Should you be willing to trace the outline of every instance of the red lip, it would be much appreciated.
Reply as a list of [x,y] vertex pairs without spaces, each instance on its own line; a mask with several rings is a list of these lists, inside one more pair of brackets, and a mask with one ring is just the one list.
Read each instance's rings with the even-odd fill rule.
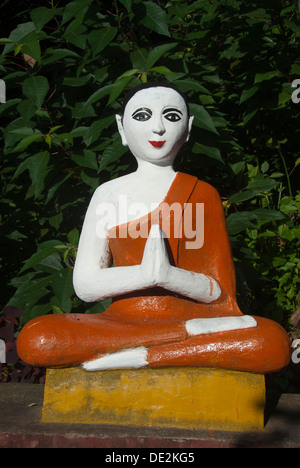
[[149,142],[153,147],[160,148],[165,144],[166,140],[164,141],[150,141],[149,139]]

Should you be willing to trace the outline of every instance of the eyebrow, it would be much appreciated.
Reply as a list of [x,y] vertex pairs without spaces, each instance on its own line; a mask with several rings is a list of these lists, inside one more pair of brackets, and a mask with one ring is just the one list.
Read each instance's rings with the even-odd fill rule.
[[152,116],[152,112],[149,108],[145,107],[142,107],[133,112],[132,117],[138,113],[138,112],[142,111],[146,111],[150,113]]
[[168,112],[175,111],[181,114],[182,115],[183,115],[181,111],[178,109],[172,108],[168,108],[164,110],[163,113],[164,114]]

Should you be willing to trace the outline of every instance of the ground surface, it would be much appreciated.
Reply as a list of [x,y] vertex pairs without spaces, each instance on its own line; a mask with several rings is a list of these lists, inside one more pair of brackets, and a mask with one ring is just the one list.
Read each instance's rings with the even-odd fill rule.
[[255,434],[211,431],[201,431],[170,429],[164,429],[152,427],[148,428],[78,424],[50,424],[40,423],[43,400],[43,385],[33,384],[6,383],[0,385],[0,448],[12,447],[19,448],[33,448],[37,447],[46,448],[128,448],[168,448],[229,447],[269,447],[300,448],[300,394],[283,394],[266,424],[265,430]]

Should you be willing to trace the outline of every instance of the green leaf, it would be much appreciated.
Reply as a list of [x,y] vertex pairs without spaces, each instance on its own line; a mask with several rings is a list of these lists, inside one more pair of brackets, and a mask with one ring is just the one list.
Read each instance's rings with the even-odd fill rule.
[[171,37],[168,28],[167,19],[167,15],[165,11],[161,7],[155,3],[150,1],[146,1],[142,3],[146,9],[146,13],[145,17],[140,20],[143,25],[151,30],[159,34]]
[[28,147],[31,144],[36,141],[41,140],[43,136],[42,135],[40,132],[36,132],[38,133],[33,134],[22,139],[14,149],[13,152],[18,152],[22,151]]
[[67,49],[54,49],[48,48],[46,52],[45,58],[44,56],[43,59],[43,65],[48,65],[63,59],[70,58],[78,59],[80,56],[75,52],[71,50]]
[[245,212],[239,212],[230,214],[227,218],[226,221],[228,232],[230,236],[233,236],[243,231],[247,228],[255,227],[255,225],[251,222],[257,217],[251,212],[243,211]]
[[257,193],[265,191],[269,191],[276,187],[279,183],[277,181],[270,178],[264,178],[264,177],[260,175],[256,177],[254,181],[250,183],[247,187],[247,189]]
[[228,201],[229,204],[238,203],[249,200],[255,197],[257,193],[249,190],[244,190],[244,191],[237,193],[231,196],[230,197]]
[[[28,307],[24,314],[23,315],[20,319],[20,323],[21,327],[23,325],[30,320],[34,319],[34,318],[42,316],[48,314],[51,310],[52,308],[50,303],[46,303],[46,304],[39,305],[35,305],[31,307]],[[34,402],[27,406],[32,406],[36,405]],[[44,290],[42,290],[42,291],[44,295]]]
[[56,9],[55,8],[51,9],[45,8],[47,7],[42,6],[31,11],[30,15],[33,22],[37,31],[40,32],[43,27],[46,24],[51,20],[56,13]]
[[61,212],[57,214],[48,218],[49,225],[55,229],[56,230],[58,230],[60,225],[63,220],[63,215]]
[[262,74],[257,74],[255,75],[255,79],[254,84],[256,84],[261,83],[261,82],[270,80],[275,77],[280,76],[278,71],[270,71]]
[[174,81],[174,82],[177,88],[183,92],[186,92],[192,90],[194,90],[201,93],[208,94],[212,94],[206,88],[201,85],[198,81],[190,79],[182,79]]
[[120,137],[118,133],[116,133],[113,137],[113,142],[107,148],[103,153],[101,158],[99,171],[101,171],[105,169],[108,165],[120,159],[122,155],[124,155],[128,150],[128,148],[123,146]]
[[17,56],[21,51],[23,46],[24,45],[20,44],[16,46],[14,52],[14,56]]
[[164,75],[171,75],[172,73],[172,71],[166,67],[164,66],[157,66],[159,67],[154,67],[149,70],[151,72],[153,72]]
[[45,258],[51,255],[56,252],[57,254],[57,250],[54,248],[56,247],[51,246],[35,253],[26,261],[20,272],[21,273],[29,269],[34,267],[39,263]]
[[100,178],[91,176],[84,171],[86,170],[82,170],[80,175],[83,182],[89,186],[94,190],[96,190],[99,185],[99,179]]
[[204,108],[204,107],[197,104],[190,104],[189,106],[191,114],[195,117],[194,118],[193,124],[196,126],[214,133],[218,135],[220,135],[219,134],[209,114]]
[[268,222],[271,221],[279,221],[287,218],[285,215],[279,211],[273,209],[265,208],[261,208],[250,211],[252,212],[244,211],[230,214],[226,219],[228,231],[231,236],[235,235],[243,231],[248,228],[253,228],[257,227],[252,223],[253,220],[264,221]]
[[65,32],[64,36],[63,36],[66,41],[82,49],[85,49],[87,39],[87,35],[85,34],[87,30],[86,26],[82,25],[81,22],[82,18],[80,17],[76,19],[70,23]]
[[20,137],[29,136],[33,135],[34,133],[33,129],[30,127],[21,127],[14,130],[12,130],[8,133],[16,135]]
[[264,208],[260,208],[252,211],[251,213],[255,215],[256,216],[258,220],[269,221],[274,221],[286,219],[286,216],[281,212],[274,209]]
[[85,167],[93,169],[98,170],[98,165],[96,155],[97,154],[92,151],[88,150],[84,150],[84,156],[74,154],[70,154],[73,161],[77,164],[82,167]]
[[26,22],[28,23],[23,23],[18,25],[17,28],[12,31],[8,39],[13,42],[9,43],[4,47],[3,54],[5,54],[9,53],[15,49],[17,43],[23,44],[26,43],[28,37],[32,37],[33,32],[35,35],[35,26],[33,22]]
[[291,69],[291,73],[295,75],[300,75],[300,64],[294,63],[296,64],[293,64]]
[[73,119],[77,119],[79,120],[88,117],[96,117],[96,114],[94,109],[92,105],[87,105],[86,102],[76,102],[75,105],[74,109],[72,111],[72,117]]
[[24,45],[22,48],[23,53],[24,53],[35,59],[38,63],[39,65],[41,61],[41,50],[40,43],[37,41],[33,41],[35,42],[30,42]]
[[268,162],[266,161],[264,161],[261,165],[261,169],[262,173],[266,173],[268,170],[270,166]]
[[88,36],[88,43],[91,45],[94,57],[104,50],[113,40],[116,36],[118,32],[118,28],[114,27],[110,27],[108,28],[104,28],[95,30],[90,32]]
[[68,240],[71,244],[77,245],[79,240],[79,232],[77,228],[75,228],[69,232],[67,236]]
[[[35,113],[36,111],[36,107],[32,101],[28,99],[26,99],[21,102],[20,103],[17,108],[19,113],[26,122],[30,121],[30,120]],[[2,105],[1,108],[2,110]]]
[[156,47],[150,51],[146,60],[146,70],[152,68],[155,63],[163,56],[168,52],[177,46],[178,43],[169,43],[161,45],[160,45]]
[[138,69],[132,69],[128,70],[122,74],[119,78],[125,77],[128,76],[133,76],[139,73],[141,71]]
[[76,77],[74,76],[65,76],[63,79],[63,83],[65,86],[76,87],[80,87],[85,85],[91,78],[90,74],[85,76]]
[[44,188],[44,182],[45,178],[49,171],[48,164],[50,157],[49,153],[45,151],[32,156],[24,160],[19,166],[15,172],[13,178],[14,179],[24,172],[25,170],[29,170],[30,176],[32,183],[28,190],[27,194],[27,198],[33,196],[36,198],[38,197]]
[[228,48],[224,51],[221,53],[220,58],[225,58],[229,60],[232,59],[236,58],[240,58],[244,56],[245,54],[245,53],[240,51],[239,48],[239,43],[237,42],[235,42]]
[[297,212],[297,206],[293,198],[292,197],[284,196],[280,201],[280,210],[284,213],[291,216],[292,214]]
[[137,69],[141,71],[147,71],[147,70],[148,50],[139,48],[130,54],[130,58],[132,65],[133,69]]
[[10,239],[16,240],[25,239],[29,237],[24,235],[23,234],[16,230],[14,231],[10,234],[9,233],[6,237]]
[[[286,26],[294,32],[296,33],[300,33],[300,26],[295,24],[294,22],[290,21],[291,20],[284,19],[284,22]],[[299,37],[298,35],[297,37]]]
[[192,149],[193,153],[197,153],[204,154],[209,157],[213,159],[215,159],[223,163],[224,165],[224,161],[221,155],[220,150],[216,147],[214,147],[206,145],[199,143],[195,143],[195,144]]
[[72,302],[71,298],[74,293],[73,282],[73,268],[68,268],[64,269],[58,271],[54,278],[52,284],[53,291],[58,301],[59,305],[63,312],[70,313],[72,306]]
[[93,104],[109,94],[113,85],[111,84],[110,84],[101,88],[96,91],[87,99],[86,104],[86,105],[90,105]]
[[53,304],[52,303],[51,301],[51,306],[54,314],[63,314],[64,312],[61,308]]
[[39,75],[37,76],[33,76],[24,80],[22,87],[23,94],[35,104],[39,110],[42,105],[49,89],[49,84],[47,78],[43,76]]
[[9,100],[5,103],[1,103],[0,110],[0,115],[5,112],[6,114],[8,116],[9,108],[14,106],[19,103],[21,103],[21,100],[19,99],[12,99],[10,100]]
[[245,162],[243,160],[232,164],[230,164],[230,166],[235,176],[236,175],[240,173],[240,172],[244,170],[245,166]]
[[72,175],[70,171],[70,173],[66,175],[63,179],[57,182],[53,185],[50,188],[48,192],[47,198],[45,202],[45,205],[52,199],[55,193],[61,185],[62,186]]
[[131,10],[131,8],[132,0],[120,0],[120,2],[124,5],[128,12],[132,11]]
[[275,188],[279,183],[275,180],[270,178],[266,178],[260,173],[244,190],[231,196],[228,200],[229,204],[238,203],[249,200],[253,198],[262,192],[267,192]]
[[[22,283],[18,288],[16,292],[13,297],[9,300],[8,305],[19,307],[26,310],[30,312],[34,305],[42,298],[47,295],[49,291],[46,288],[50,285],[54,275],[49,275],[40,279],[32,278],[29,280]],[[27,274],[24,278],[26,279]]]
[[259,86],[256,85],[248,89],[243,90],[241,96],[240,101],[239,103],[241,104],[252,97],[255,93],[256,94],[259,89],[260,89]]
[[8,44],[14,44],[15,46],[15,41],[5,38],[0,38],[0,43],[1,45]]
[[86,312],[86,313],[97,314],[104,312],[111,304],[112,300],[109,298],[107,299],[106,299],[99,301],[89,309]]
[[96,141],[100,136],[103,130],[108,127],[114,122],[115,122],[115,116],[113,115],[111,116],[105,117],[92,123],[92,124],[83,139],[86,146],[89,146]]
[[55,274],[58,270],[62,269],[61,256],[56,252],[46,257],[38,263],[35,267],[38,271],[44,272],[50,274]]
[[253,104],[249,106],[248,107],[246,111],[243,116],[243,121],[245,125],[256,115],[260,108],[255,106],[257,105],[254,101]]
[[110,95],[108,103],[108,105],[112,104],[118,97],[123,91],[129,83],[133,78],[132,76],[120,76],[122,77],[118,78],[111,88],[110,91]]
[[63,25],[71,19],[77,17],[77,15],[82,14],[83,11],[87,11],[87,8],[93,0],[75,0],[71,2],[70,3],[69,1],[64,9],[63,15],[62,24]]

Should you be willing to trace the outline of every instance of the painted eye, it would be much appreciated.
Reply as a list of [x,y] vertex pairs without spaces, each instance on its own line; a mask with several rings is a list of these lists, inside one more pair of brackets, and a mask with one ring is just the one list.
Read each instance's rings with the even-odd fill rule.
[[177,113],[171,112],[173,113],[169,113],[165,115],[165,118],[170,121],[172,122],[176,122],[182,119],[181,118]]
[[151,117],[151,115],[145,112],[141,112],[137,114],[136,114],[133,118],[138,121],[146,121],[150,119]]
[[145,108],[141,108],[139,109],[133,113],[132,117],[136,120],[141,122],[146,121],[150,119],[152,115],[152,113],[149,109]]

